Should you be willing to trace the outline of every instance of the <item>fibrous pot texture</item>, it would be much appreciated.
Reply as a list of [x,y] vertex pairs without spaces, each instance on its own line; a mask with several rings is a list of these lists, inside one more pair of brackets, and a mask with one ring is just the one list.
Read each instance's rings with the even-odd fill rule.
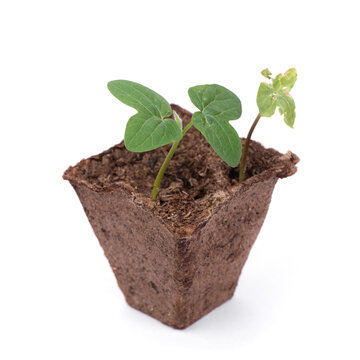
[[[191,128],[180,144],[164,178],[157,201],[151,200],[151,189],[157,173],[166,155],[168,146],[144,153],[131,153],[121,143],[100,154],[81,161],[77,165],[66,170],[64,177],[73,186],[129,305],[175,328],[185,328],[233,296],[241,271],[266,216],[274,187],[278,179],[295,174],[298,157],[290,152],[282,154],[272,149],[266,149],[258,142],[251,142],[248,155],[247,179],[239,185],[237,171],[227,166],[214,152],[196,128]],[[186,124],[191,118],[191,113],[175,105],[171,105]]]

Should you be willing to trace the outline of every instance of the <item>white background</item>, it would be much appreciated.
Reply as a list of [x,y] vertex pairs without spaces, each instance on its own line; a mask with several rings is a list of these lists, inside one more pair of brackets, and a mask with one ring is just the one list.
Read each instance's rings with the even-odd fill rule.
[[[360,359],[360,296],[359,176],[359,63],[359,12],[356,1],[210,1],[150,1],[4,0],[0,6],[0,141],[1,150],[0,247],[0,358],[4,360],[21,359],[223,359]],[[234,298],[184,331],[174,330],[127,306],[72,187],[60,177],[64,170],[81,159],[101,152],[122,140],[126,120],[134,112],[111,96],[106,87],[108,80],[127,79],[139,82],[162,94],[167,100],[195,110],[186,93],[190,86],[207,83],[218,83],[234,91],[242,99],[243,115],[234,125],[241,136],[245,136],[257,112],[255,99],[261,72],[267,66],[275,74],[296,66],[299,78],[292,92],[297,108],[295,129],[288,128],[279,115],[261,120],[253,138],[284,152],[290,149],[301,157],[298,174],[278,182],[267,218],[242,274]]]

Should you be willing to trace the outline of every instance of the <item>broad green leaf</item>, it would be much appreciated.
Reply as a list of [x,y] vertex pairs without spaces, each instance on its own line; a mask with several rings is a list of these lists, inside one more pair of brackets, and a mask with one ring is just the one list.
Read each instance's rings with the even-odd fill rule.
[[125,104],[130,106],[134,108],[140,112],[149,114],[160,117],[166,117],[171,115],[171,109],[170,105],[163,97],[152,90],[140,84],[131,81],[123,80],[116,80],[108,82],[108,88],[113,95],[119,100]]
[[171,118],[162,119],[158,117],[142,113],[138,113],[130,118],[126,126],[124,142],[127,149],[134,152],[142,152],[152,150],[176,141],[180,140],[181,136],[181,131],[175,121]]
[[213,84],[211,85],[201,85],[190,88],[188,92],[192,102],[200,111],[194,113],[192,119],[193,124],[203,135],[219,156],[229,165],[233,167],[237,166],[240,160],[242,149],[241,141],[236,131],[229,123],[228,121],[238,119],[241,115],[242,109],[240,100],[235,94],[220,85]]
[[291,127],[293,127],[295,119],[295,104],[293,98],[287,93],[285,93],[281,91],[280,91],[274,96],[276,96],[280,114],[284,116],[284,120],[287,125]]
[[[284,115],[284,121],[288,126],[293,127],[295,119],[295,104],[293,99],[289,93],[297,79],[297,74],[295,69],[291,68],[283,74],[279,74],[273,79],[271,85],[263,82],[260,84],[257,96],[257,103],[261,116],[269,117],[273,115],[277,106],[281,115]],[[266,72],[266,74],[271,74],[266,68],[262,73]]]
[[236,167],[240,160],[242,148],[242,144],[236,131],[227,121],[219,121],[215,118],[211,116],[206,116],[200,112],[195,112],[193,115],[192,120],[195,127],[199,130],[215,151],[226,163],[232,167]]
[[202,112],[206,115],[211,115],[220,120],[226,121],[238,119],[241,116],[242,110],[240,99],[232,92],[224,87],[216,84],[210,85],[201,85],[192,87],[188,91],[189,96],[194,105]]
[[266,117],[270,117],[274,114],[277,105],[275,96],[273,94],[273,87],[269,84],[262,82],[260,85],[257,96],[257,104],[261,115]]
[[130,118],[127,124],[125,132],[125,145],[129,151],[140,152],[152,150],[172,142],[178,141],[181,137],[181,131],[176,122],[171,117],[172,111],[169,103],[160,95],[148,88],[137,83],[125,80],[116,80],[108,83],[108,88],[113,95],[123,103],[136,109],[138,113]]

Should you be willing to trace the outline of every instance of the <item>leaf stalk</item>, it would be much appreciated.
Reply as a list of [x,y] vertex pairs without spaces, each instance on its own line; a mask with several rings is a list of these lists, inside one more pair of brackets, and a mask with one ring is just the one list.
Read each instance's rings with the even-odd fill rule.
[[183,130],[181,134],[181,138],[177,141],[173,143],[156,177],[152,191],[152,199],[156,201],[157,195],[158,197],[159,188],[165,172],[166,172],[168,166],[177,148],[183,137],[193,124],[192,125],[192,121],[191,120]]
[[259,113],[256,118],[251,127],[247,136],[243,152],[242,151],[241,161],[240,159],[239,178],[239,182],[242,182],[245,178],[245,171],[247,155],[250,141],[254,130],[261,117],[260,113]]

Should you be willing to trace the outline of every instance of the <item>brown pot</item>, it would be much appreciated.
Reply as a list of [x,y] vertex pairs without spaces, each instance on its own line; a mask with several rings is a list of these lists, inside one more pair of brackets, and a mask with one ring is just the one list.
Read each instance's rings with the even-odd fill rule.
[[[284,155],[272,149],[266,149],[256,142],[251,142],[248,155],[247,179],[239,184],[236,180],[237,174],[219,159],[196,129],[192,128],[182,141],[165,175],[157,202],[151,201],[151,185],[166,154],[164,148],[140,154],[130,153],[122,143],[100,154],[81,161],[74,167],[69,167],[63,177],[71,183],[77,193],[90,222],[129,305],[175,328],[185,328],[233,296],[241,271],[265,218],[270,202],[272,193],[277,180],[295,174],[298,157],[290,152]],[[187,124],[192,114],[177,106],[171,105]]]

